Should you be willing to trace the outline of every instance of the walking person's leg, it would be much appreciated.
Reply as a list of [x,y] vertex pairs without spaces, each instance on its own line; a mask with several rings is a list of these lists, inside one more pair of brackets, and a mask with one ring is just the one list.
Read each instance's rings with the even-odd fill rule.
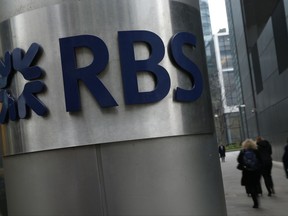
[[263,170],[262,177],[263,175],[264,182],[268,192],[268,196],[271,196],[272,193],[275,193],[274,188],[274,186],[271,174],[272,167],[272,163],[265,166],[265,168]]
[[253,202],[253,208],[258,208],[259,206],[258,196],[257,191],[257,186],[255,185],[256,186],[251,187],[253,186],[248,186],[249,188],[250,193],[251,191],[251,195]]

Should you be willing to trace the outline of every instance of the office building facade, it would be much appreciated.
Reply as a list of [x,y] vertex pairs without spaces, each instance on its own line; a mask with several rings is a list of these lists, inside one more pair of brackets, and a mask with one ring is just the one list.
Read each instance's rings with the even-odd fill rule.
[[213,35],[212,33],[209,6],[208,1],[201,0],[200,5],[202,25],[204,37],[206,56],[208,71],[213,112],[214,116],[214,122],[217,139],[218,144],[223,144],[225,145],[233,143],[238,143],[241,141],[241,137],[239,119],[239,113],[237,108],[236,95],[239,90],[240,89],[235,87],[236,71],[231,61],[236,59],[231,54],[231,47],[229,35],[225,30],[221,33]]
[[245,105],[247,125],[248,137],[254,138],[259,134],[270,141],[273,147],[273,159],[280,161],[283,153],[283,148],[288,135],[288,127],[286,122],[288,118],[287,113],[288,96],[287,91],[287,80],[288,76],[286,55],[287,53],[288,36],[287,31],[287,9],[288,1],[284,0],[250,1],[246,0],[238,1],[231,1],[227,0],[226,3],[230,6],[233,19],[234,35],[236,39],[240,76],[241,74],[241,82],[243,93],[243,101]]
[[[213,39],[214,39],[216,58],[218,74],[219,74],[219,80],[221,88],[221,95],[218,99],[222,104],[223,109],[219,109],[217,113],[215,113],[218,117],[215,119],[219,121],[225,121],[221,124],[223,124],[226,129],[227,140],[228,144],[241,142],[241,127],[239,115],[239,89],[236,83],[238,77],[237,70],[234,69],[234,57],[232,54],[232,45],[230,35],[226,29],[221,29],[218,33],[214,35]],[[224,119],[220,120],[221,116],[224,116]]]

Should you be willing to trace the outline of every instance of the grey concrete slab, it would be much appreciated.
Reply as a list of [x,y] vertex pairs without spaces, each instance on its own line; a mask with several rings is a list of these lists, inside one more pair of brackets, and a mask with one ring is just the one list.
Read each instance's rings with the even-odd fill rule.
[[247,196],[244,187],[240,183],[241,175],[241,171],[236,169],[237,163],[236,159],[240,151],[236,151],[232,152],[228,152],[226,155],[226,161],[221,163],[221,165],[225,194],[227,210],[227,216],[241,216],[245,215],[254,216],[288,216],[288,180],[285,175],[283,168],[282,163],[276,162],[273,163],[272,176],[274,183],[275,190],[276,194],[269,197],[262,178],[261,180],[262,188],[263,192],[263,196],[259,197],[260,205],[259,209],[252,208],[253,203],[252,198]]

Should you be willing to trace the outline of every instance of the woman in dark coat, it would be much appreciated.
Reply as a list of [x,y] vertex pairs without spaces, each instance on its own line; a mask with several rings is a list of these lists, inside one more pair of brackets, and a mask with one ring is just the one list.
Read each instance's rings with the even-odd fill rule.
[[[260,184],[261,170],[261,164],[262,164],[261,160],[257,147],[256,143],[251,139],[246,139],[242,144],[242,149],[239,154],[237,160],[239,164],[242,168],[242,174],[241,185],[245,186],[247,191],[250,193],[253,201],[253,208],[258,208],[259,206],[258,195],[258,191],[257,191]],[[247,151],[254,153],[257,162],[254,168],[252,169],[248,168],[247,163],[245,157]]]

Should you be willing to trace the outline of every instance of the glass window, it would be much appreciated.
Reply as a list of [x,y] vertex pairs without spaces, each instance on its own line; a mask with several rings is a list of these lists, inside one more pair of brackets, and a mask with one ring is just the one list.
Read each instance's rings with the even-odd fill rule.
[[226,103],[227,106],[236,106],[237,104],[237,94],[236,75],[234,70],[230,71],[227,71],[223,72],[223,79],[225,91]]
[[219,42],[220,56],[222,69],[234,68],[233,67],[233,60],[231,48],[230,39],[229,35],[224,35],[226,36],[219,36]]

